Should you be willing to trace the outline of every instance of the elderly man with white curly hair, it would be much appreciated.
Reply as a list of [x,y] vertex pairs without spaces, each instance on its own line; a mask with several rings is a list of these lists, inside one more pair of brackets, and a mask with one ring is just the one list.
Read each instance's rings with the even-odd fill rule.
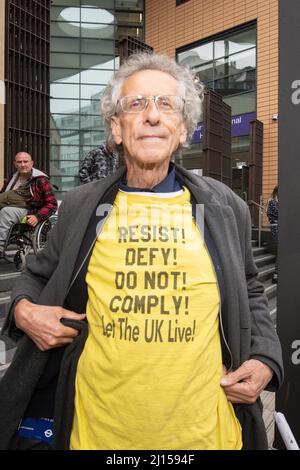
[[200,118],[204,86],[189,71],[166,56],[155,54],[134,54],[124,63],[108,85],[102,98],[102,112],[107,124],[109,142],[126,163],[114,175],[78,188],[68,193],[60,208],[58,223],[50,234],[46,248],[28,265],[13,292],[11,309],[4,330],[18,341],[18,350],[10,367],[0,384],[0,446],[5,449],[159,449],[214,450],[267,449],[267,443],[259,395],[265,389],[276,390],[283,380],[283,373],[280,344],[271,321],[262,285],[256,280],[257,270],[252,258],[250,217],[246,204],[227,187],[215,180],[194,175],[174,163],[174,157],[188,142]]

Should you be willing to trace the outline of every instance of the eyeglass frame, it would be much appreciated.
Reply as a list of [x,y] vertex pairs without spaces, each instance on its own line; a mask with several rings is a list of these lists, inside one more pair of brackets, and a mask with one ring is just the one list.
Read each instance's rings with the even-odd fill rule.
[[[121,98],[117,101],[117,105],[119,104],[121,109],[124,113],[133,114],[137,114],[143,112],[147,109],[148,106],[150,101],[154,101],[156,108],[159,112],[170,114],[181,112],[183,111],[185,103],[186,102],[184,98],[179,95],[154,95],[150,97],[151,96],[137,95],[126,95]],[[157,99],[164,97],[175,97],[180,99],[182,104],[182,109],[180,109],[173,111],[161,111],[157,105]],[[144,109],[137,111],[128,111],[123,109],[122,102],[123,98],[134,97],[138,99],[146,99],[146,103]]]

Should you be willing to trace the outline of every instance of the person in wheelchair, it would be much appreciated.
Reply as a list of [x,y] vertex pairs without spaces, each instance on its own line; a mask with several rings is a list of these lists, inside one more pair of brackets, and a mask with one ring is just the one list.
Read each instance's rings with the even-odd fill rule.
[[7,238],[13,225],[21,222],[24,217],[28,216],[26,221],[29,226],[34,227],[41,221],[48,219],[57,209],[57,201],[54,195],[52,186],[49,180],[49,176],[43,172],[33,167],[34,163],[30,154],[22,151],[16,154],[14,164],[17,171],[6,180],[5,180],[2,188],[0,192],[0,258],[2,257]]

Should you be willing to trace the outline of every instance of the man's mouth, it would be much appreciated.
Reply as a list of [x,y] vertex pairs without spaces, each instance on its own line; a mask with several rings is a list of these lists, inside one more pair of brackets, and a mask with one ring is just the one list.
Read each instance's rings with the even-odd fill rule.
[[144,135],[139,138],[144,139],[159,139],[163,138],[162,136],[158,135]]

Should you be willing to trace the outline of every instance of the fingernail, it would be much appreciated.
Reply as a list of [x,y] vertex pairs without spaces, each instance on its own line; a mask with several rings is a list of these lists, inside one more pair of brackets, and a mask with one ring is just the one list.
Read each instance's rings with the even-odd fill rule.
[[220,382],[221,385],[225,386],[229,383],[228,382],[226,378],[222,378]]

